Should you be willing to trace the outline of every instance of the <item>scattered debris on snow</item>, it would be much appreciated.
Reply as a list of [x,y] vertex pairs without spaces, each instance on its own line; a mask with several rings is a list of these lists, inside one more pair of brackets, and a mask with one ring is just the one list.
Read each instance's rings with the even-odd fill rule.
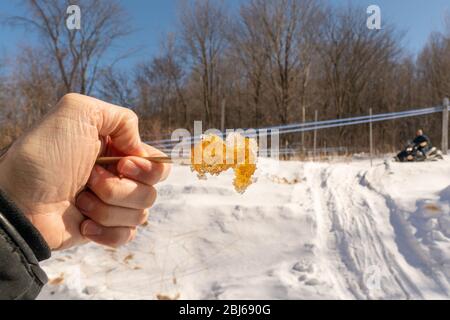
[[187,166],[175,166],[171,177],[158,188],[159,198],[151,213],[148,226],[142,227],[135,242],[123,248],[112,250],[91,244],[55,254],[43,264],[51,280],[39,297],[45,299],[406,299],[450,299],[450,157],[444,161],[429,163],[384,163],[381,158],[372,169],[368,160],[340,163],[278,162],[260,158],[257,173],[258,183],[250,186],[244,195],[236,194],[230,184],[231,172],[199,182]]

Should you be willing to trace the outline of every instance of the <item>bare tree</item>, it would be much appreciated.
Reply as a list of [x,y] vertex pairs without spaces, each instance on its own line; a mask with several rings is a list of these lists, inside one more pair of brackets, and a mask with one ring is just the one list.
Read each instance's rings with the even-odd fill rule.
[[197,0],[191,3],[185,1],[181,8],[181,33],[183,42],[192,64],[192,69],[200,80],[202,93],[202,104],[204,111],[207,125],[214,126],[214,116],[219,104],[219,86],[220,76],[218,72],[221,56],[227,45],[225,32],[228,20],[223,4],[212,0]]
[[8,63],[11,67],[1,80],[0,91],[0,123],[1,137],[0,147],[14,140],[26,128],[30,126],[44,115],[57,100],[57,92],[60,84],[53,75],[54,70],[49,58],[44,52],[28,47],[21,47],[17,56],[13,59],[9,59]]
[[427,103],[440,103],[444,96],[450,96],[450,37],[448,38],[442,34],[438,33],[434,33],[430,38],[426,46],[421,53],[418,60],[418,68],[424,87],[428,89],[428,93],[431,99]]
[[265,53],[264,36],[260,29],[261,23],[258,18],[254,15],[250,7],[246,6],[242,6],[240,12],[240,19],[237,18],[229,35],[229,40],[231,47],[231,57],[235,58],[234,60],[239,61],[240,65],[245,71],[245,77],[249,84],[249,89],[254,112],[253,116],[255,128],[259,126],[262,115],[261,104],[262,104],[264,85],[264,76],[267,70],[267,56]]
[[21,53],[16,57],[14,70],[11,75],[11,94],[17,97],[16,104],[14,110],[16,116],[22,118],[24,127],[31,126],[35,121],[40,119],[58,100],[58,93],[63,85],[54,76],[55,71],[55,66],[51,63],[52,57],[48,55],[46,51],[30,47],[21,47]]
[[134,80],[129,73],[124,71],[116,70],[112,67],[110,67],[104,70],[103,70],[99,78],[99,86],[98,91],[101,98],[105,100],[127,108],[134,109],[137,103],[137,94],[135,89]]
[[156,62],[155,60],[155,66],[159,67],[159,71],[171,82],[171,87],[175,92],[177,105],[180,105],[183,118],[181,121],[183,125],[187,126],[189,121],[189,108],[185,92],[183,88],[186,78],[186,71],[183,66],[186,61],[186,57],[177,41],[176,35],[172,33],[167,35],[166,42],[163,43],[162,54]]
[[[307,103],[306,99],[309,89],[313,55],[315,30],[319,21],[321,2],[306,0],[283,0],[279,1],[259,0],[253,0],[241,7],[241,16],[234,33],[233,42],[241,62],[246,70],[251,85],[255,118],[255,125],[259,125],[261,116],[258,112],[264,91],[265,95],[264,109],[265,113],[274,114],[277,118],[267,119],[284,125],[292,121],[297,121],[301,119],[301,107],[305,107]],[[289,137],[283,136],[284,143],[288,143]]]
[[[126,72],[117,68],[113,60],[106,66],[106,55],[113,44],[129,33],[126,14],[116,1],[98,0],[80,0],[82,15],[82,30],[69,31],[64,24],[69,0],[21,0],[28,16],[9,18],[10,23],[23,25],[39,32],[41,41],[37,47],[23,47],[13,60],[13,72],[0,76],[0,144],[6,143],[41,116],[55,103],[60,95],[70,91],[100,95],[103,99],[135,109],[140,116],[143,137],[150,140],[165,137],[176,127],[191,128],[193,119],[203,119],[208,127],[218,127],[222,105],[226,110],[226,127],[264,127],[301,122],[302,107],[306,108],[308,120],[312,120],[312,110],[318,110],[320,118],[329,119],[368,114],[369,107],[376,113],[398,111],[417,106],[441,104],[443,96],[450,96],[450,15],[447,31],[433,34],[417,59],[405,55],[400,46],[401,33],[384,21],[382,30],[367,30],[365,8],[353,5],[328,7],[321,0],[247,0],[241,4],[239,14],[230,16],[223,2],[212,0],[185,0],[180,7],[180,23],[175,33],[165,36],[161,52],[136,65],[134,72]],[[375,124],[375,145],[378,150],[391,151],[407,138],[417,126],[425,127],[432,139],[438,139],[439,116],[429,116]],[[318,145],[354,147],[363,152],[367,141],[367,130],[363,125],[331,129],[318,136]],[[281,138],[294,149],[301,137],[295,133]]]
[[[398,40],[390,27],[386,25],[383,30],[372,31],[367,29],[365,22],[360,13],[365,11],[357,7],[344,7],[335,12],[322,26],[320,40],[317,51],[320,57],[320,61],[322,76],[321,95],[324,99],[323,103],[330,116],[339,118],[356,114],[367,114],[370,106],[380,111],[379,101],[369,99],[371,92],[375,92],[375,84],[383,82],[384,72],[391,67],[399,52]],[[339,131],[338,140],[349,139],[348,130],[354,130],[343,126]],[[351,134],[352,138],[357,138],[356,134]]]
[[47,51],[52,57],[57,67],[58,73],[58,78],[64,85],[62,94],[74,91],[84,94],[90,94],[98,77],[102,61],[107,51],[115,41],[127,35],[131,32],[125,12],[117,2],[108,0],[84,0],[78,1],[82,15],[81,30],[69,30],[66,26],[67,9],[71,1],[49,0],[22,0],[28,16],[18,16],[9,18],[9,22],[13,24],[21,24],[38,32]]
[[[450,96],[450,15],[448,15],[446,21],[446,29],[444,33],[436,32],[431,35],[427,43],[419,55],[416,65],[416,71],[417,75],[416,84],[416,91],[418,92],[417,101],[419,105],[423,105],[434,106],[441,105],[443,98]],[[420,122],[416,122],[416,126],[424,128],[433,140],[439,140],[441,136],[439,129],[441,126],[441,119],[439,115],[425,117]]]

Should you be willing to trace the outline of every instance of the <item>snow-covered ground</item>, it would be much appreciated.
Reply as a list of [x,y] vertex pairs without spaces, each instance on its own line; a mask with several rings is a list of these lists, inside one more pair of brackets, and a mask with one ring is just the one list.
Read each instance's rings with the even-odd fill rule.
[[152,210],[148,225],[142,227],[135,242],[123,248],[116,250],[90,245],[55,254],[43,265],[51,280],[39,297],[46,299],[264,299],[450,299],[450,157],[441,162],[401,164],[377,161],[372,169],[368,161],[355,161],[348,163],[326,163],[276,162],[261,158],[257,175],[258,181],[243,195],[236,194],[231,184],[232,172],[200,182],[188,167],[176,166],[169,180],[159,186],[159,200]]

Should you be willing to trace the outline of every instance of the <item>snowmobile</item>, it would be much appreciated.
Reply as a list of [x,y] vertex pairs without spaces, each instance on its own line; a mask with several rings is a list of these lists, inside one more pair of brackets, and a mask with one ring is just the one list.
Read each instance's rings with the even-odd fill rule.
[[395,161],[402,162],[423,162],[443,160],[443,155],[441,151],[434,147],[430,149],[424,154],[419,148],[419,146],[411,142],[409,142],[405,149],[398,154],[394,159]]

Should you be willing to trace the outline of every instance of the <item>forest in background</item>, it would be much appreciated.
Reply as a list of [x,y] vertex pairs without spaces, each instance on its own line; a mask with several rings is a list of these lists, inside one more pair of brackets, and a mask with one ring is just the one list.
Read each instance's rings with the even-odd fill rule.
[[[129,58],[134,52],[133,48],[111,59],[114,44],[125,44],[134,27],[128,14],[118,1],[104,0],[77,0],[82,10],[82,29],[70,31],[66,26],[68,1],[54,0],[21,0],[25,15],[3,18],[2,27],[23,28],[39,35],[39,45],[21,46],[16,56],[1,56],[0,61],[0,148],[7,146],[37,121],[66,93],[75,92],[89,95],[133,109],[140,116],[140,128],[143,140],[150,141],[168,137],[177,127],[192,130],[194,120],[202,120],[205,128],[221,128],[221,109],[225,110],[225,128],[258,128],[313,120],[316,109],[320,120],[337,119],[368,114],[371,107],[374,114],[441,105],[443,98],[450,95],[450,15],[446,20],[445,31],[431,34],[426,45],[416,57],[401,47],[405,31],[384,20],[382,30],[368,30],[366,8],[348,4],[336,7],[319,0],[246,0],[236,12],[229,9],[225,1],[201,0],[179,2],[179,21],[175,32],[166,34],[159,53],[127,70],[116,67],[119,60]],[[399,149],[413,134],[421,126],[437,146],[441,139],[441,118],[439,114],[383,122],[374,124],[374,141],[376,152],[390,152]],[[351,152],[368,151],[368,125],[359,125],[318,131],[317,146],[346,147]],[[294,148],[312,148],[313,133],[291,134],[282,137],[283,146]]]

